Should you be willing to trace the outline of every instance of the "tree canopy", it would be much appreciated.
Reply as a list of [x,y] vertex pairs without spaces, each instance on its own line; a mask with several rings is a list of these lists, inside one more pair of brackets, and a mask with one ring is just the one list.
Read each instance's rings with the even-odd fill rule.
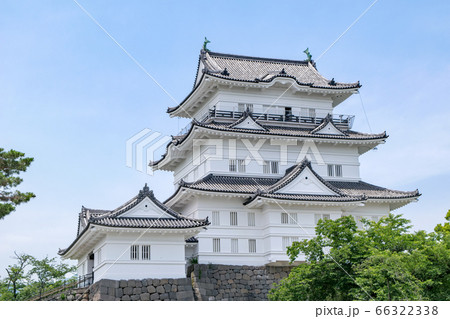
[[[334,220],[320,220],[316,228],[316,238],[295,242],[286,251],[292,262],[302,253],[307,261],[292,269],[290,275],[279,283],[269,294],[270,300],[449,300],[450,278],[450,235],[448,223],[437,226],[433,234],[422,231],[411,233],[409,221],[398,215],[391,214],[377,221],[363,220],[364,228],[358,229],[352,216],[347,216]],[[445,219],[449,220],[450,212]]]
[[[56,259],[47,257],[39,259],[27,254],[19,254],[15,253],[15,257],[16,263],[7,267],[6,270],[7,276],[0,281],[0,300],[27,300],[34,296],[40,295],[46,291],[61,285],[68,275],[72,274],[77,269],[61,262],[58,263]],[[69,278],[68,281],[73,280]]]
[[28,202],[31,198],[35,197],[35,194],[28,192],[23,193],[15,189],[18,185],[22,183],[23,179],[18,176],[21,172],[25,172],[34,159],[29,157],[25,157],[25,154],[14,150],[6,151],[2,148],[0,148],[0,219],[15,210],[16,206],[22,203]]

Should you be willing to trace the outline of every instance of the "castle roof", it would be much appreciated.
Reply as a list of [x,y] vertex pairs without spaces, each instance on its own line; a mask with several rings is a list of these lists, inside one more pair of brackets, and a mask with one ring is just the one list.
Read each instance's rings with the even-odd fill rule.
[[[369,200],[401,200],[414,199],[421,195],[418,190],[412,191],[402,191],[394,190],[374,185],[361,181],[326,181],[312,169],[311,162],[306,159],[301,162],[287,169],[285,175],[280,178],[271,178],[240,176],[230,176],[210,174],[197,181],[189,183],[181,181],[176,192],[164,202],[168,203],[180,194],[183,189],[188,189],[193,191],[209,193],[223,193],[244,195],[247,199],[243,204],[248,204],[259,198],[277,199],[304,202],[302,201],[317,202],[363,202]],[[321,185],[330,191],[322,194],[317,193],[283,192],[286,187],[294,182],[304,170],[308,169]]]
[[291,79],[300,87],[311,89],[334,91],[349,91],[349,93],[356,90],[361,86],[359,81],[351,83],[337,82],[333,79],[329,80],[324,77],[318,72],[315,62],[304,60],[277,59],[246,56],[220,53],[202,50],[199,57],[198,68],[197,74],[193,90],[188,95],[178,106],[168,108],[167,112],[172,114],[182,107],[185,103],[201,85],[205,78],[224,80],[231,82],[235,82],[252,84],[269,84],[279,79]]
[[[90,209],[83,206],[79,215],[79,219],[77,237],[71,245],[67,248],[59,251],[59,255],[64,255],[75,245],[91,226],[95,225],[108,227],[129,228],[162,229],[185,229],[203,227],[209,225],[208,219],[193,219],[185,217],[165,205],[156,199],[152,191],[145,185],[143,189],[133,198],[117,208],[113,210],[106,210]],[[144,216],[135,216],[126,214],[146,199],[149,199],[155,206],[158,211],[158,218],[154,215]]]

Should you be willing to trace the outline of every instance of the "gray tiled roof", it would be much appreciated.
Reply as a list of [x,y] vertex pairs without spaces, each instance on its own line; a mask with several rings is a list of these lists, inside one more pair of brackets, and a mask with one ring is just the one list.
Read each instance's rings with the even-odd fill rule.
[[[106,210],[91,209],[83,207],[79,215],[77,238],[74,241],[68,248],[59,251],[59,255],[64,255],[79,239],[88,228],[89,225],[95,225],[111,227],[139,228],[166,229],[172,229],[195,228],[209,225],[208,218],[204,219],[194,219],[185,217],[165,205],[155,198],[153,193],[146,184],[143,189],[139,191],[138,195],[119,207],[112,211]],[[153,203],[163,211],[173,218],[162,217],[160,218],[150,217],[122,217],[120,216],[140,203],[144,198],[149,198]]]
[[332,82],[321,75],[317,70],[314,62],[310,63],[306,61],[264,58],[201,51],[201,58],[206,68],[202,71],[211,76],[239,81],[252,82],[270,82],[277,77],[285,77],[294,79],[299,85],[305,85],[316,88],[337,89],[357,88],[360,87],[359,82],[349,83]]
[[359,82],[349,83],[344,83],[326,79],[320,74],[316,68],[315,62],[309,62],[304,60],[273,59],[220,53],[202,50],[200,54],[197,70],[197,76],[199,76],[200,61],[204,63],[205,67],[201,72],[201,78],[199,82],[196,76],[194,87],[190,94],[177,106],[168,108],[167,112],[171,113],[178,109],[193,93],[206,75],[218,78],[242,82],[255,83],[268,83],[276,79],[281,77],[294,79],[299,85],[308,86],[312,88],[337,90],[348,89],[356,89],[361,86]]
[[361,194],[367,196],[368,198],[375,199],[407,198],[420,196],[419,190],[411,191],[403,191],[393,190],[371,184],[361,181],[356,182],[352,182],[330,181],[329,183],[338,188],[344,193],[350,196],[353,196]]
[[[317,131],[317,127],[313,129],[293,126],[280,126],[263,124],[258,121],[254,121],[266,130],[259,130],[239,128],[232,127],[248,116],[245,111],[239,120],[228,122],[219,122],[212,120],[201,122],[194,120],[190,129],[186,134],[171,137],[174,138],[166,145],[166,152],[159,160],[150,162],[148,166],[154,166],[161,162],[166,157],[168,148],[172,144],[179,145],[185,141],[191,133],[195,127],[201,127],[218,131],[241,133],[247,133],[259,135],[265,135],[294,137],[305,138],[330,139],[354,141],[374,140],[387,138],[389,136],[385,132],[377,134],[371,134],[361,133],[349,130],[345,131],[339,130],[345,134],[343,135],[329,134],[322,134],[314,133]],[[324,126],[325,120],[317,126],[319,127]]]
[[420,196],[419,190],[411,191],[402,191],[392,190],[360,181],[358,182],[348,182],[327,181],[320,177],[311,167],[311,170],[322,183],[338,194],[338,196],[329,195],[323,196],[304,194],[284,194],[276,193],[276,191],[287,185],[306,167],[311,165],[309,161],[302,161],[302,162],[289,168],[286,173],[282,178],[271,178],[230,176],[210,174],[195,182],[189,183],[181,181],[178,190],[164,202],[167,202],[174,197],[183,188],[191,189],[201,191],[227,193],[249,194],[249,200],[257,196],[285,199],[289,199],[327,201],[359,201],[367,199],[402,199]]

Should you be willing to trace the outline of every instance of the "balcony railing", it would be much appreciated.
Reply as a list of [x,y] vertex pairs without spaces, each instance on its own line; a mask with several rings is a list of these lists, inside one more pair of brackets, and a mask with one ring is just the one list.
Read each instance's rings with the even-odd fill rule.
[[[283,115],[278,114],[258,113],[252,113],[252,118],[256,120],[275,122],[282,123],[297,123],[310,125],[314,126],[319,124],[323,121],[324,117],[310,116]],[[229,111],[218,110],[210,109],[208,116],[204,119],[210,118],[221,119],[219,118],[230,119],[236,119],[240,118],[243,114],[243,112]],[[332,120],[335,125],[339,127],[347,129],[351,129],[354,119],[354,115],[350,115],[332,114]]]
[[93,283],[94,279],[94,274],[92,271],[92,273],[84,275],[85,276],[79,276],[78,281],[78,288],[85,288],[89,286]]

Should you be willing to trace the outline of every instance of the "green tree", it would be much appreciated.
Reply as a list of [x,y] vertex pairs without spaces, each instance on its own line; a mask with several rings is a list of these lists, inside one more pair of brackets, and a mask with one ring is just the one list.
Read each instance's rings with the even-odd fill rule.
[[5,278],[5,283],[8,291],[10,291],[12,300],[19,300],[19,291],[25,287],[29,278],[26,272],[26,268],[30,263],[32,259],[31,255],[23,254],[18,254],[14,252],[17,263],[13,265],[9,265],[6,269],[7,274],[7,278]]
[[0,219],[15,210],[16,206],[22,203],[28,202],[32,198],[36,196],[30,192],[23,193],[15,189],[23,180],[18,176],[21,172],[25,172],[33,160],[33,158],[25,157],[25,154],[14,150],[6,151],[2,148],[0,148]]
[[316,238],[294,243],[287,251],[290,261],[295,260],[299,254],[304,254],[306,261],[293,269],[288,277],[282,280],[270,293],[269,298],[275,300],[448,300],[450,266],[450,235],[446,233],[427,233],[423,231],[410,233],[409,220],[391,214],[377,222],[363,220],[364,228],[358,230],[352,216],[348,216],[335,220],[320,220],[316,228]]
[[55,285],[57,285],[64,279],[67,274],[75,271],[76,267],[72,266],[62,263],[57,263],[56,258],[50,258],[46,257],[41,260],[34,258],[31,262],[32,267],[29,273],[30,275],[34,275],[37,279],[36,283],[38,288],[39,296],[47,289],[51,288]]

